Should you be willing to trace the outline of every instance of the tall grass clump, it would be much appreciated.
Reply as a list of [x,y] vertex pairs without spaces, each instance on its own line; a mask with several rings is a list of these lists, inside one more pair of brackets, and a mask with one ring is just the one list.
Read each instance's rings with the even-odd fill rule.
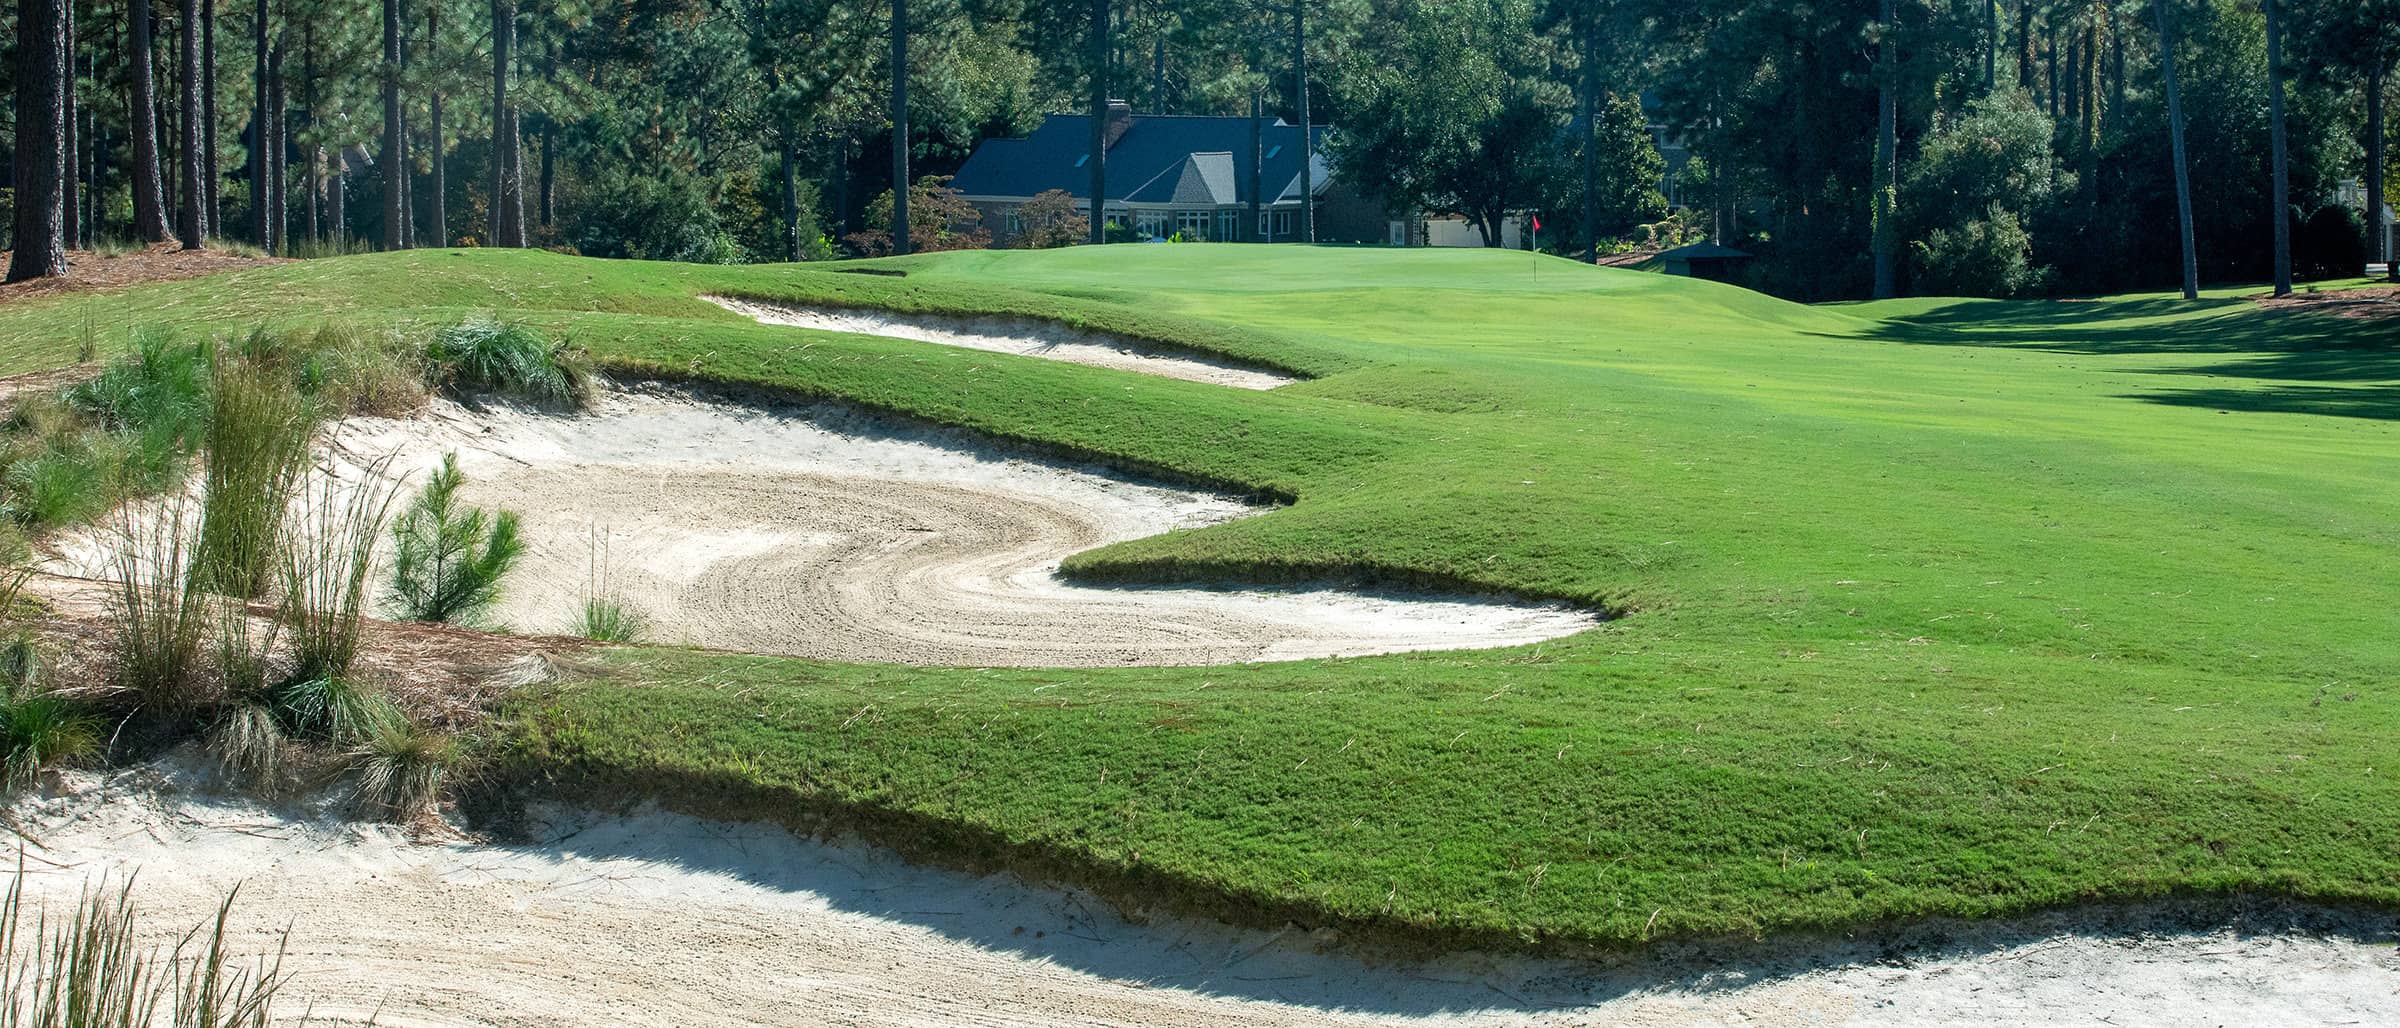
[[349,676],[359,649],[364,617],[372,592],[376,545],[388,523],[399,483],[389,474],[390,456],[369,463],[356,486],[346,485],[331,472],[319,476],[314,487],[302,491],[299,506],[285,531],[281,551],[281,619],[290,631],[294,678]]
[[588,568],[586,589],[576,616],[570,628],[573,633],[589,640],[606,643],[631,643],[640,641],[647,629],[647,620],[626,605],[611,585],[608,538],[605,532],[595,533]]
[[504,510],[488,511],[463,504],[457,494],[464,482],[454,454],[445,454],[441,465],[393,525],[394,552],[393,603],[398,616],[414,621],[453,623],[474,619],[497,601],[503,577],[525,550],[516,514]]
[[207,418],[213,347],[206,342],[182,342],[163,330],[146,330],[137,333],[130,356],[110,363],[99,375],[72,388],[67,394],[70,403],[114,428],[143,432],[157,432],[176,441],[195,441]]
[[285,982],[281,951],[249,961],[238,958],[225,944],[233,896],[230,892],[211,921],[195,927],[170,950],[140,947],[130,881],[112,888],[104,881],[83,891],[73,909],[54,920],[29,902],[23,891],[25,879],[21,866],[0,907],[0,1028],[263,1028],[272,1023],[274,998]]
[[117,685],[137,695],[146,707],[162,712],[187,711],[203,706],[212,698],[205,693],[205,642],[212,615],[208,596],[195,587],[196,576],[190,572],[195,527],[188,500],[177,498],[148,513],[129,507],[119,514],[109,615],[114,631],[114,677]]
[[414,724],[396,714],[381,719],[346,755],[353,778],[353,798],[361,810],[395,821],[419,820],[435,814],[445,782],[463,761],[464,751],[456,737]]
[[87,760],[100,752],[100,721],[79,705],[49,687],[33,635],[21,632],[0,649],[0,789],[14,789],[53,769]]
[[552,344],[527,327],[481,316],[438,331],[424,353],[431,371],[443,387],[459,390],[484,390],[519,396],[541,402],[580,405],[588,400],[595,383],[593,373],[580,353],[564,343]]
[[288,379],[251,357],[220,352],[211,369],[212,407],[205,431],[201,523],[192,566],[203,587],[234,597],[253,598],[264,595],[274,576],[273,558],[281,524],[304,469],[316,423],[310,405]]

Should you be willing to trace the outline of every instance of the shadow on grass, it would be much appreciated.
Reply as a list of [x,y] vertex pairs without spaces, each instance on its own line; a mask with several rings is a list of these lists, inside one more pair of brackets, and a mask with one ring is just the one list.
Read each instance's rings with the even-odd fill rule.
[[[972,874],[906,863],[887,850],[857,842],[821,842],[769,824],[711,822],[649,810],[614,816],[559,810],[560,821],[540,826],[543,839],[516,848],[586,880],[614,880],[618,868],[646,869],[625,878],[656,879],[662,870],[740,882],[774,896],[929,934],[1038,968],[1059,968],[1148,989],[1178,989],[1205,996],[1286,1004],[1329,1014],[1406,1017],[1544,1013],[1655,999],[1703,1005],[1720,996],[1728,1011],[1789,1001],[1756,991],[1805,980],[1813,990],[1859,995],[1892,993],[1892,968],[1917,968],[1929,977],[1953,975],[2040,1002],[2035,984],[2141,941],[2153,960],[2196,960],[2251,939],[2306,936],[2378,945],[2391,938],[2389,915],[2244,896],[2102,904],[1979,922],[1940,918],[1842,933],[1800,933],[1762,941],[1672,941],[1590,959],[1463,952],[1425,956],[1366,956],[1292,924],[1271,932],[1170,915],[1129,920],[1093,893],[1032,883],[1008,873]],[[2062,969],[2017,971],[2013,960],[2063,947]],[[678,889],[670,878],[650,888]]]
[[2189,366],[2124,368],[2124,373],[2237,379],[2294,384],[2239,388],[2175,389],[2123,394],[2124,399],[2225,411],[2291,413],[2400,421],[2400,320],[2345,318],[2314,311],[2265,309],[2246,299],[2184,300],[2160,298],[2118,301],[1963,301],[1887,323],[1867,334],[1868,339],[1924,345],[1992,347],[2094,356],[2203,355],[2223,358]]

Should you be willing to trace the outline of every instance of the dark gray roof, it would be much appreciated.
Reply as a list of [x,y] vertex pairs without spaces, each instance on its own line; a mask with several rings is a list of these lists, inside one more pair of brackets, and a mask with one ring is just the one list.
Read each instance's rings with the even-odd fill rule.
[[1657,259],[1667,260],[1728,259],[1750,258],[1755,256],[1747,252],[1705,241],[1665,251],[1656,255]]
[[[1241,204],[1249,202],[1249,118],[1239,117],[1135,115],[1132,124],[1107,152],[1108,200],[1147,203]],[[992,139],[981,143],[950,184],[967,196],[1027,197],[1056,188],[1082,199],[1089,195],[1089,116],[1055,114],[1023,139]],[[1279,121],[1262,126],[1262,182],[1267,202],[1296,193],[1300,167],[1299,128]],[[1321,147],[1327,127],[1316,126],[1315,185],[1321,190],[1329,179]]]

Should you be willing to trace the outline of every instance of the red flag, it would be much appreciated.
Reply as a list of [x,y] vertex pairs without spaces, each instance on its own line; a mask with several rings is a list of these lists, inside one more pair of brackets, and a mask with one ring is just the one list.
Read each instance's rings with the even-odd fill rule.
[[1542,223],[1537,213],[1532,216],[1532,229],[1537,232],[1542,228]]

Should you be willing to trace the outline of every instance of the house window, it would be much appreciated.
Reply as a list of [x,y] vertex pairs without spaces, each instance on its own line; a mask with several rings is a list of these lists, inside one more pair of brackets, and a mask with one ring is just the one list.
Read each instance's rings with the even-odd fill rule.
[[1228,208],[1215,212],[1213,240],[1229,242],[1237,240],[1239,231],[1239,210]]
[[1175,212],[1176,232],[1185,241],[1207,241],[1212,212],[1203,210],[1197,211],[1187,210]]
[[1151,211],[1141,211],[1136,214],[1137,234],[1144,238],[1161,238],[1166,235],[1167,216],[1163,212]]
[[1012,206],[1007,208],[1003,216],[1004,229],[1007,235],[1012,236],[1023,235],[1025,227],[1020,207]]
[[1294,212],[1287,210],[1276,210],[1261,212],[1261,232],[1268,240],[1292,234],[1293,228],[1292,216]]

